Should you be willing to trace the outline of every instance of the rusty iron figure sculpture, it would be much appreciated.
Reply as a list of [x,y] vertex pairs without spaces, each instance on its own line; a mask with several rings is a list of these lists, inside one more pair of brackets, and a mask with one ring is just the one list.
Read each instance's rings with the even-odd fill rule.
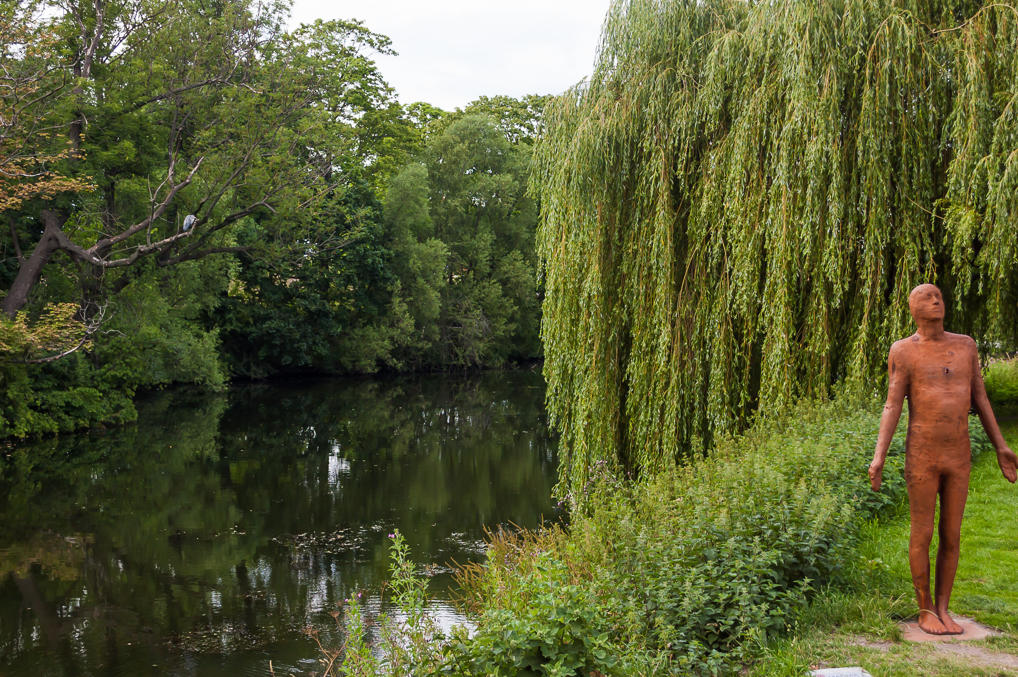
[[[968,420],[970,408],[975,410],[996,450],[999,467],[1007,480],[1014,483],[1018,474],[1018,460],[1003,438],[985,392],[975,341],[970,336],[944,332],[944,303],[940,290],[932,284],[921,284],[911,291],[908,304],[917,328],[916,334],[893,343],[888,355],[888,395],[882,416],[874,457],[868,471],[874,492],[879,490],[887,451],[900,417],[905,396],[909,400],[905,471],[911,522],[909,549],[910,568],[919,608],[918,624],[923,631],[937,635],[961,634],[962,629],[947,612],[959,558],[960,530],[968,489],[971,459]],[[930,549],[938,494],[940,498],[939,544],[936,559],[934,597],[930,593]]]

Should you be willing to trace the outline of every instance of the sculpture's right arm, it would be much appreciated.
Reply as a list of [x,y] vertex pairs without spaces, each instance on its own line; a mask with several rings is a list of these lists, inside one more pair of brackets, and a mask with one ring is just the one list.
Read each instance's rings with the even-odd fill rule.
[[874,491],[879,491],[882,481],[882,472],[889,447],[900,418],[903,406],[903,402],[908,390],[908,372],[901,355],[901,350],[894,344],[889,352],[888,363],[888,393],[881,419],[877,441],[873,459],[869,467],[869,475],[871,482],[871,486]]

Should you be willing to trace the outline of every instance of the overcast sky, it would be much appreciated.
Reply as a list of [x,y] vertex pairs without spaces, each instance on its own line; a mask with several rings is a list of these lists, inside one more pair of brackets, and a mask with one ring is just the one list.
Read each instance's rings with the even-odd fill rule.
[[611,0],[293,0],[292,24],[335,18],[362,20],[369,29],[391,38],[398,57],[380,56],[376,59],[385,78],[395,89],[401,102],[425,101],[450,111],[484,95],[558,94],[591,73],[601,25]]

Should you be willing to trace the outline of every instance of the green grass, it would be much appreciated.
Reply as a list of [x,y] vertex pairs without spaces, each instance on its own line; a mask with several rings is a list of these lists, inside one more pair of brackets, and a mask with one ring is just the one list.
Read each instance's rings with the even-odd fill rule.
[[[1018,532],[1014,529],[1018,510],[1018,487],[1003,480],[993,453],[985,453],[974,463],[962,535],[962,553],[951,604],[953,611],[1002,630],[1004,635],[981,642],[965,642],[977,655],[957,655],[932,646],[902,642],[898,623],[916,615],[907,561],[908,515],[904,508],[887,521],[870,523],[864,530],[857,561],[852,564],[849,589],[830,589],[817,596],[794,619],[789,637],[764,647],[763,658],[746,671],[751,675],[802,675],[811,667],[862,666],[875,677],[906,675],[1018,675],[1018,668],[1000,664],[1009,656],[1018,657]],[[1011,421],[1001,426],[1012,448],[1018,448],[1018,421]]]

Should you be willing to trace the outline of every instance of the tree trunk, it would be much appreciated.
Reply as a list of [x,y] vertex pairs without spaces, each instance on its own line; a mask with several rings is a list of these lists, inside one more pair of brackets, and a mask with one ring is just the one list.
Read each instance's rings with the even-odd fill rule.
[[20,243],[16,227],[13,213],[9,213],[8,218],[8,223],[17,260],[20,265],[24,263],[24,257],[20,245]]
[[38,282],[44,267],[54,252],[61,248],[58,236],[60,229],[60,220],[54,212],[47,210],[42,210],[42,217],[45,227],[43,235],[28,258],[22,261],[16,277],[3,301],[3,312],[12,319],[16,314],[27,302],[30,292]]

